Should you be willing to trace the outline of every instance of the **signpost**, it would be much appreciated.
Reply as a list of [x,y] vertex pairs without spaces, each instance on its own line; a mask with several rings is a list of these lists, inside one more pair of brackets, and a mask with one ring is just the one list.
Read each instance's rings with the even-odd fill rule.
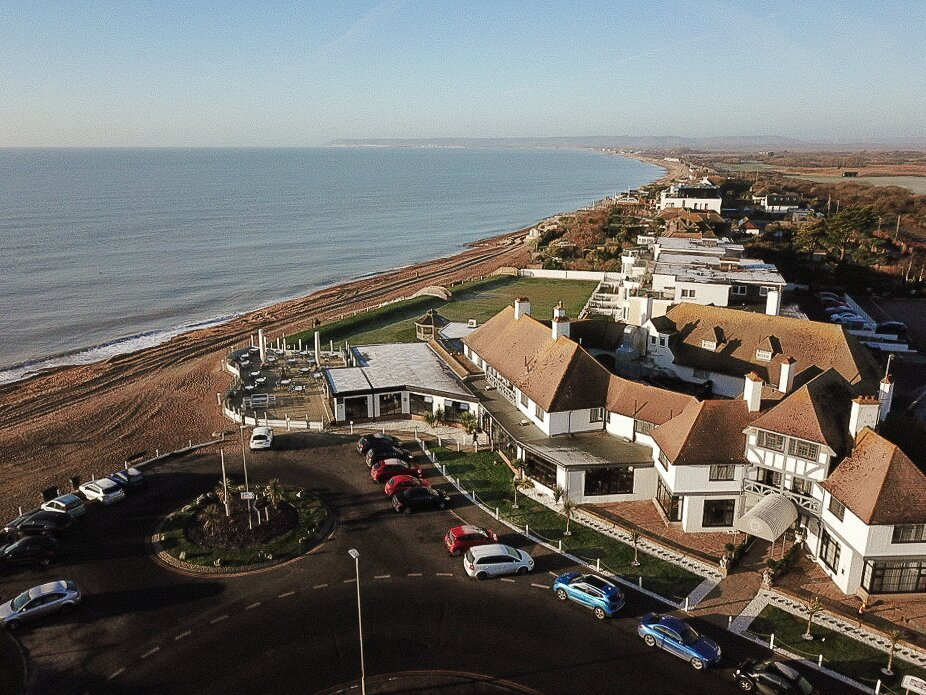
[[253,492],[241,492],[239,497],[243,500],[251,500],[255,499],[255,493]]
[[910,675],[906,675],[903,679],[901,685],[905,689],[907,694],[913,693],[919,695],[926,695],[926,680]]

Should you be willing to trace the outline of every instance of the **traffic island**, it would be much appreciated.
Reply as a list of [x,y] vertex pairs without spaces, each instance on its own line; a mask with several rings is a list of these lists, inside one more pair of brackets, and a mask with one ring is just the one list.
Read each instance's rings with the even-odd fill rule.
[[256,486],[247,491],[241,486],[219,485],[215,491],[200,496],[193,502],[170,514],[162,520],[152,540],[159,560],[174,568],[197,573],[224,574],[247,572],[281,564],[307,553],[319,544],[333,529],[333,516],[325,503],[315,495],[303,489],[282,487],[277,480],[265,486]]

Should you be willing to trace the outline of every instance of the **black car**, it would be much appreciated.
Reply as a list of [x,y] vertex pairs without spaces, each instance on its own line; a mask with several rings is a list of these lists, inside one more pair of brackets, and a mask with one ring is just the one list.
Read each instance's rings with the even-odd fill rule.
[[34,535],[24,537],[6,545],[0,546],[0,566],[7,566],[25,564],[47,564],[58,553],[59,543],[55,538],[45,535]]
[[2,531],[6,534],[12,535],[51,534],[64,530],[73,524],[73,520],[69,514],[39,510],[33,510],[16,518],[3,527]]
[[738,688],[744,692],[753,692],[765,695],[816,695],[818,691],[812,687],[808,681],[789,665],[781,662],[770,660],[749,660],[740,664],[734,672],[734,680]]
[[396,437],[382,433],[376,433],[369,435],[364,435],[358,441],[357,446],[357,450],[361,455],[365,455],[372,448],[392,447],[393,446],[397,447],[401,445],[401,441]]
[[108,477],[127,493],[135,492],[146,489],[147,482],[142,472],[135,468],[130,468],[118,471],[112,474]]
[[397,512],[403,512],[407,514],[422,509],[444,509],[450,500],[449,496],[443,491],[427,487],[405,488],[392,496],[392,504]]
[[411,462],[414,458],[412,454],[404,449],[392,446],[392,447],[377,448],[371,449],[366,453],[366,464],[371,468],[374,464],[387,459],[398,459],[407,462]]

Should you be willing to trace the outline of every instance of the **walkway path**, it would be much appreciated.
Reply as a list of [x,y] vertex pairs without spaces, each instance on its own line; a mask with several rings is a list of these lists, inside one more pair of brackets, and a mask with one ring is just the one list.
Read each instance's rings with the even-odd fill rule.
[[756,541],[742,559],[705,599],[698,603],[692,610],[692,614],[725,628],[749,606],[761,588],[761,572],[764,567],[765,559],[769,546],[767,542]]

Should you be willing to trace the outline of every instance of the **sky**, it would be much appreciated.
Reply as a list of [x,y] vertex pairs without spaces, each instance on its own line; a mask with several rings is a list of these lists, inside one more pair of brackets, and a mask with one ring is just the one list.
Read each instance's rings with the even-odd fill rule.
[[0,5],[0,146],[312,146],[343,138],[531,137],[616,135],[713,137],[728,136],[782,136],[814,141],[835,140],[926,139],[926,1],[838,2],[683,1],[599,1],[407,0],[302,2],[174,0],[83,2],[7,0]]

